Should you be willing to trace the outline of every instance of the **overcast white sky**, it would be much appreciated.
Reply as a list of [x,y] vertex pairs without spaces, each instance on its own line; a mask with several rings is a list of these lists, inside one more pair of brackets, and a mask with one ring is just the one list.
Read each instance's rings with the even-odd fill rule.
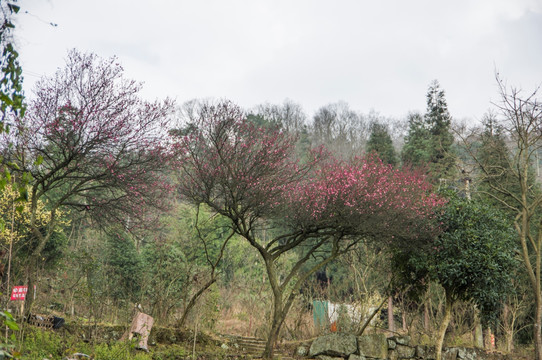
[[75,48],[105,57],[117,55],[130,78],[145,82],[143,95],[152,100],[169,96],[180,103],[195,98],[209,97],[228,98],[247,108],[265,102],[282,103],[287,97],[301,104],[309,116],[322,105],[343,100],[354,110],[366,113],[373,109],[384,116],[402,118],[410,111],[425,111],[425,95],[430,81],[437,79],[446,93],[450,111],[455,118],[478,120],[498,97],[494,73],[496,68],[509,84],[529,90],[542,83],[542,0],[377,0],[191,0],[18,0],[22,9],[17,18],[16,31],[28,95],[39,75],[50,75],[63,64],[68,50]]

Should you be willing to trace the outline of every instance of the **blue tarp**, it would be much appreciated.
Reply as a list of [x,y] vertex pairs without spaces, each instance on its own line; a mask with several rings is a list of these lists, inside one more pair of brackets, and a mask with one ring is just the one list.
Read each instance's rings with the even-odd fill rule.
[[328,317],[328,306],[329,302],[324,300],[313,300],[313,315],[314,323],[317,328],[320,328],[327,327],[329,322]]

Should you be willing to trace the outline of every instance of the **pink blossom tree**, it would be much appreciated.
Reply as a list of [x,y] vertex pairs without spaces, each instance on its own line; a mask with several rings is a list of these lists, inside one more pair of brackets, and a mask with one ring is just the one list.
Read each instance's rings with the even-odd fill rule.
[[[12,136],[13,146],[0,147],[4,157],[4,163],[17,176],[31,176],[30,182],[29,201],[31,205],[31,229],[38,241],[30,256],[28,275],[29,289],[35,280],[35,273],[40,261],[40,255],[55,229],[58,211],[69,209],[74,213],[81,212],[90,217],[98,224],[120,223],[128,230],[148,224],[149,214],[146,210],[150,208],[165,208],[165,200],[172,188],[166,181],[166,172],[170,155],[166,128],[174,106],[170,101],[149,103],[140,99],[138,93],[141,88],[140,84],[124,78],[122,68],[114,57],[105,61],[92,54],[83,54],[74,50],[69,53],[66,67],[57,71],[54,76],[43,79],[37,83],[34,98],[30,101],[25,117],[14,119],[13,131],[3,136]],[[35,217],[39,200],[46,202],[51,210],[50,220],[45,228],[40,227]]]
[[[310,160],[303,163],[294,158],[294,139],[280,130],[256,127],[247,120],[240,108],[229,102],[223,102],[216,105],[203,106],[199,118],[189,125],[178,139],[180,190],[185,199],[197,204],[203,203],[230,220],[232,230],[243,237],[256,249],[263,259],[273,295],[272,319],[264,356],[272,359],[274,346],[286,316],[301,286],[310,275],[353,247],[358,241],[374,239],[380,241],[413,240],[435,235],[438,229],[433,223],[435,211],[444,201],[430,192],[431,187],[422,174],[409,170],[396,170],[384,164],[376,157],[358,158],[348,162],[336,160],[321,148],[312,150]],[[290,269],[281,268],[279,264],[280,257],[294,250],[299,255]],[[303,265],[317,254],[320,260],[307,270]],[[262,235],[265,228],[267,234],[274,234],[270,239]]]

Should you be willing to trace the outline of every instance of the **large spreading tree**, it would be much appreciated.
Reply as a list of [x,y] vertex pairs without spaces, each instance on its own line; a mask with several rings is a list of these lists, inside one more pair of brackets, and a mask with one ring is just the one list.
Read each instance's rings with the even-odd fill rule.
[[[232,233],[237,233],[249,242],[263,259],[273,295],[272,320],[264,356],[272,358],[274,345],[286,316],[303,282],[312,274],[363,240],[374,239],[385,242],[393,242],[396,238],[411,239],[433,236],[438,230],[432,223],[435,208],[442,204],[441,199],[430,192],[431,186],[420,173],[395,170],[375,157],[357,158],[349,162],[336,160],[320,148],[312,150],[310,160],[302,163],[295,159],[295,139],[283,131],[267,127],[259,128],[247,119],[239,107],[229,102],[202,107],[199,116],[178,139],[180,191],[185,200],[197,204],[205,204],[215,212],[229,219]],[[282,257],[296,249],[297,259],[289,269],[279,266]],[[303,266],[311,257],[317,260],[308,269]]]
[[[163,207],[162,199],[166,198],[171,188],[164,179],[169,160],[166,128],[172,111],[172,105],[169,101],[150,103],[142,100],[138,95],[142,85],[124,77],[122,68],[115,58],[105,60],[91,54],[83,54],[74,50],[69,53],[66,66],[51,77],[45,78],[37,83],[34,98],[30,101],[25,116],[12,118],[13,125],[9,134],[4,133],[0,146],[5,165],[14,175],[29,178],[30,227],[35,241],[28,260],[28,283],[30,290],[36,278],[36,271],[41,260],[41,254],[54,233],[60,211],[69,211],[91,217],[96,224],[116,223],[128,230],[143,225],[148,218],[146,210],[152,207]],[[45,225],[37,219],[40,201],[45,202],[49,210],[49,218]],[[28,295],[27,302],[31,302],[33,297]]]

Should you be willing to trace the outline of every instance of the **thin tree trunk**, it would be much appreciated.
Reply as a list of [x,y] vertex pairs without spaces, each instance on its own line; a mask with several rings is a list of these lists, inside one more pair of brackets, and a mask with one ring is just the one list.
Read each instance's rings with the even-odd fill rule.
[[[13,246],[14,230],[14,224],[15,208],[15,204],[13,201],[12,206],[11,229],[9,244],[8,260],[7,277],[7,283],[6,294],[10,295],[11,293],[11,286],[10,279],[11,273],[12,251]],[[8,340],[8,326],[6,324],[5,332],[5,334],[6,344]]]
[[196,344],[198,328],[199,314],[199,312],[196,317],[196,319],[194,327],[194,333],[193,344],[192,359],[195,360],[196,358]]
[[390,332],[394,332],[396,331],[393,313],[393,300],[392,296],[389,296],[388,299],[388,329]]
[[272,257],[264,257],[265,264],[273,294],[273,305],[272,322],[265,348],[262,357],[266,359],[272,359],[274,354],[274,346],[278,338],[283,319],[285,315],[283,307],[283,292],[279,284],[275,270],[275,268]]
[[272,359],[274,354],[274,347],[279,338],[280,331],[287,315],[292,305],[295,298],[295,287],[290,294],[285,302],[282,301],[283,293],[281,290],[278,302],[278,306],[274,307],[273,315],[273,319],[269,337],[262,357],[266,359]]
[[483,335],[483,331],[480,317],[480,313],[477,307],[475,305],[474,308],[474,346],[478,348],[483,349],[484,348]]
[[362,326],[357,333],[357,336],[361,336],[374,317],[380,310],[383,307],[387,300],[385,297],[384,299],[377,308],[373,311],[369,317]]
[[252,334],[252,327],[253,317],[252,312],[250,312],[249,319],[249,324],[248,329],[247,336],[251,336]]
[[27,278],[27,292],[24,303],[24,314],[22,314],[24,318],[28,318],[32,310],[34,302],[35,293],[34,286],[36,283],[36,276],[38,260],[35,256],[30,256],[28,267]]
[[427,300],[424,304],[424,329],[427,333],[429,330],[430,326],[429,309],[429,305]]
[[534,330],[535,340],[534,338],[535,346],[535,358],[538,360],[542,360],[542,333],[541,329],[542,315],[542,294],[538,291],[535,298],[536,309],[535,310],[535,319]]
[[272,325],[267,340],[265,349],[262,355],[263,359],[273,359],[275,342],[277,342],[280,331],[280,329],[284,319],[283,318],[281,309],[275,307],[273,316]]
[[451,298],[446,291],[446,302],[445,307],[444,316],[442,320],[441,325],[438,331],[438,336],[436,346],[436,360],[442,360],[442,349],[444,341],[445,334],[451,319],[452,315],[452,309],[453,303]]
[[185,309],[182,314],[181,318],[177,324],[177,328],[182,328],[184,325],[186,321],[188,314],[195,305],[200,296],[214,283],[216,282],[216,277],[213,277],[198,290],[191,298]]
[[504,325],[503,329],[505,334],[506,344],[506,351],[509,352],[513,351],[514,346],[513,342],[514,338],[514,330],[515,318],[515,314],[510,312],[510,307],[505,303],[503,311],[503,319]]

